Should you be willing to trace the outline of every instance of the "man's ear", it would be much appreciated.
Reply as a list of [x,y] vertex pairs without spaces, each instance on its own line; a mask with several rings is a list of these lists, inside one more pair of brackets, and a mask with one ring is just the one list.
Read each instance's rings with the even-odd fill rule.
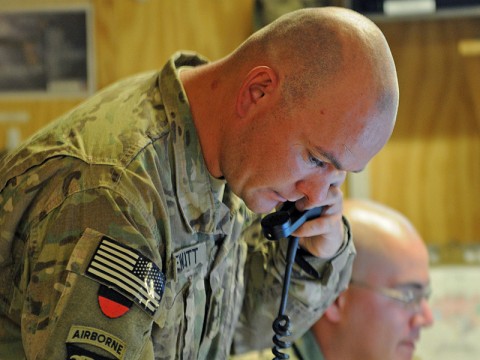
[[244,117],[253,106],[257,105],[259,101],[267,95],[273,92],[278,87],[278,76],[274,70],[267,66],[258,66],[249,71],[243,82],[238,94],[236,102],[236,111],[240,117]]
[[340,321],[345,304],[346,300],[346,295],[344,290],[342,293],[340,293],[336,300],[326,309],[323,316],[325,317],[331,322],[335,323]]

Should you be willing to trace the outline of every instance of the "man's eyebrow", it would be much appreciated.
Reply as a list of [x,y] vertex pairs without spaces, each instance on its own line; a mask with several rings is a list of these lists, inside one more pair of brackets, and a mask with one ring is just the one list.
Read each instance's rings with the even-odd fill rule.
[[[338,170],[343,171],[349,171],[345,169],[344,168],[340,162],[331,152],[327,151],[322,148],[318,146],[315,148],[318,153],[325,158],[329,160],[332,165]],[[364,170],[364,168],[361,169],[351,171],[349,172],[358,173]],[[346,149],[350,152],[348,148]]]
[[420,282],[410,281],[412,282],[408,282],[399,284],[400,288],[401,287],[407,288],[405,287],[414,288],[420,290],[422,290],[429,286],[427,285],[429,284],[425,285]]
[[341,164],[335,156],[330,152],[329,152],[318,146],[314,148],[317,150],[316,151],[322,156],[330,161],[331,165],[332,163],[336,169],[340,170],[344,170]]
[[362,169],[351,171],[351,172],[356,174],[359,173],[363,172],[365,168],[362,168]]

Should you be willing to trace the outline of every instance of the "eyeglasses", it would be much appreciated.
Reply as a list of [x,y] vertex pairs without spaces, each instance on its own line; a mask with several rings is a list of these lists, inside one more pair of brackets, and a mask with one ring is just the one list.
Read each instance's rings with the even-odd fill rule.
[[400,285],[394,288],[386,287],[379,287],[367,284],[367,283],[360,281],[351,280],[350,284],[356,286],[370,290],[389,298],[396,300],[402,303],[407,307],[417,310],[419,310],[421,303],[423,299],[428,300],[431,294],[431,289],[429,285],[425,286],[418,284],[414,283],[410,284]]

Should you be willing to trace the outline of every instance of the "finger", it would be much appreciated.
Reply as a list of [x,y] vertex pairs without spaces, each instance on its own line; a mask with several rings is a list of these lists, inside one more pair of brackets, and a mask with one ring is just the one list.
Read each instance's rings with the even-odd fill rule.
[[303,230],[307,235],[311,231],[316,233],[320,231],[323,234],[319,235],[300,237],[300,245],[305,249],[315,256],[328,258],[334,255],[341,248],[343,241],[343,225],[339,226],[339,222],[335,221],[331,222],[322,220],[323,224],[319,227]]
[[310,237],[323,235],[331,232],[340,228],[341,222],[341,213],[336,213],[333,215],[322,215],[318,218],[310,220],[306,222],[294,232],[291,234],[298,237]]

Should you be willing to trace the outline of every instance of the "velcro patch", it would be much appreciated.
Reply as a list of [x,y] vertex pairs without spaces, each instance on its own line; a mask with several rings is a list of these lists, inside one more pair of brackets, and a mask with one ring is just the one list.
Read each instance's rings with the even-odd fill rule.
[[198,264],[207,263],[207,253],[205,241],[186,248],[181,249],[172,254],[175,262],[174,273],[175,280],[180,273],[187,273],[194,270]]
[[115,290],[108,287],[104,285],[100,285],[98,296],[98,302],[101,310],[103,314],[112,319],[120,317],[127,313],[131,307],[133,303],[133,301],[127,298]]
[[[88,344],[102,349],[115,356],[116,359],[124,359],[126,348],[126,343],[120,339],[102,330],[90,327],[73,325],[70,329],[67,339],[67,343],[75,343]],[[74,346],[70,349],[80,349]],[[76,355],[82,355],[81,353]]]
[[69,360],[113,360],[113,359],[102,356],[90,351],[81,348],[73,344],[67,343],[66,345],[67,351],[67,355],[66,359]]
[[150,315],[154,315],[159,306],[164,291],[165,283],[165,276],[155,264],[135,250],[106,237],[103,237],[86,271],[87,275],[116,290],[128,298],[132,300]]

